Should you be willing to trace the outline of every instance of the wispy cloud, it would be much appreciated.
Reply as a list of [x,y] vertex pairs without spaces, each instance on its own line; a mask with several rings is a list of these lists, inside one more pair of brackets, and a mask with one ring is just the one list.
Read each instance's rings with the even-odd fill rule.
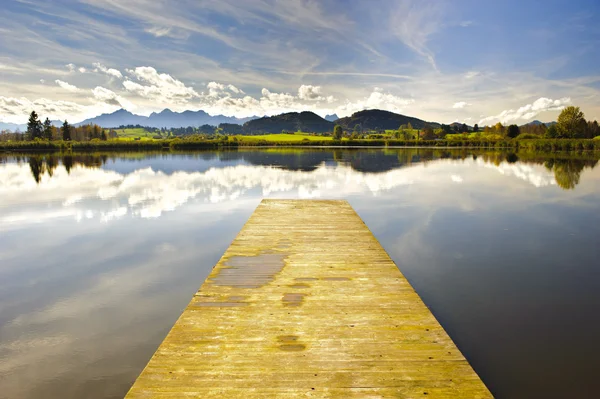
[[436,64],[434,52],[429,49],[428,44],[430,37],[440,30],[443,7],[442,3],[429,1],[403,0],[400,3],[396,10],[392,12],[391,21],[391,28],[398,38],[407,46],[428,60],[432,67],[436,70],[438,69]]
[[158,27],[154,26],[154,27],[147,28],[145,31],[155,36],[156,37],[168,36],[171,32],[171,28],[169,27]]

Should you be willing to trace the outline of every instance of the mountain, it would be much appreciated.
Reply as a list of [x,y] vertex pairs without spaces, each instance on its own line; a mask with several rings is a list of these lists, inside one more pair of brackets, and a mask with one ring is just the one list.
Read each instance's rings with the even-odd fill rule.
[[433,122],[426,122],[420,119],[406,116],[387,111],[374,109],[376,110],[367,110],[356,112],[352,116],[338,119],[335,123],[340,125],[347,130],[354,130],[355,126],[360,125],[362,129],[375,130],[396,130],[402,125],[411,124],[413,128],[421,129],[427,124],[434,128],[440,127],[440,124]]
[[335,122],[339,118],[337,114],[333,114],[331,115],[326,115],[324,119],[331,122]]
[[155,127],[178,127],[199,126],[207,124],[216,126],[224,123],[237,124],[241,125],[244,123],[257,117],[244,118],[226,117],[228,116],[218,115],[212,116],[202,110],[196,111],[185,111],[181,113],[174,112],[168,109],[166,109],[159,113],[152,113],[148,119],[148,126]]
[[[8,130],[14,133],[17,129],[21,131],[21,132],[25,132],[27,129],[27,124],[20,124],[8,123],[0,122],[0,130]],[[61,127],[63,124],[63,122],[59,120],[51,120],[51,124],[56,127]]]
[[159,128],[173,128],[193,126],[199,126],[207,124],[216,126],[222,123],[227,123],[242,124],[257,117],[243,118],[228,117],[221,115],[212,116],[202,110],[196,111],[186,111],[179,113],[166,109],[158,113],[153,113],[147,117],[133,114],[123,109],[121,109],[111,114],[104,114],[97,117],[85,120],[76,124],[78,126],[89,124],[95,124],[107,128],[113,128],[125,125],[138,125]]
[[23,132],[26,130],[26,126],[24,123],[23,125],[19,124],[8,123],[0,122],[0,130],[8,130],[12,132],[16,131],[18,129]]
[[332,132],[334,127],[333,123],[312,112],[305,111],[299,113],[295,112],[256,119],[246,122],[243,126],[244,132],[248,134],[271,133],[279,133],[283,131],[294,132],[298,131],[319,133]]
[[130,112],[123,109],[120,109],[110,114],[103,114],[99,116],[93,118],[87,119],[81,122],[74,124],[75,126],[79,126],[91,124],[95,124],[105,128],[113,128],[118,127],[122,125],[138,125],[136,124],[144,125],[144,123],[149,118],[142,116],[133,114]]
[[538,120],[534,120],[521,126],[539,125],[544,125],[547,127],[549,127],[556,124],[558,122],[547,122],[545,123]]

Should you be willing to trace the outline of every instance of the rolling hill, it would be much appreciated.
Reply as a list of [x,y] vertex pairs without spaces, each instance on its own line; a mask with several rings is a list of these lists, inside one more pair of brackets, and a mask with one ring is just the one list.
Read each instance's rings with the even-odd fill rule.
[[420,129],[422,128],[427,124],[434,128],[440,127],[440,124],[433,122],[427,122],[420,119],[399,114],[387,111],[374,109],[375,110],[366,110],[357,112],[348,117],[338,119],[335,123],[342,126],[345,130],[354,130],[355,126],[360,125],[362,129],[371,130],[396,130],[402,125],[411,124],[413,128]]
[[292,132],[302,131],[307,132],[324,133],[333,131],[334,123],[326,120],[313,112],[304,111],[299,113],[295,112],[256,119],[244,123],[243,127],[244,133],[249,134],[274,133],[279,133],[283,131]]

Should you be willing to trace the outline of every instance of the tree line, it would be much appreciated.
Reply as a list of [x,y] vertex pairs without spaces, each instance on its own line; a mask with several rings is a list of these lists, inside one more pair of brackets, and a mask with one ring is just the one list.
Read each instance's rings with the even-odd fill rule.
[[70,125],[66,119],[61,127],[54,126],[48,117],[42,122],[36,112],[32,111],[29,117],[26,131],[23,133],[17,131],[13,133],[6,131],[0,132],[0,141],[31,141],[42,140],[53,141],[57,140],[70,141],[88,141],[96,139],[104,141],[117,136],[116,132],[112,130],[108,132],[101,127],[95,124],[85,125],[77,127]]

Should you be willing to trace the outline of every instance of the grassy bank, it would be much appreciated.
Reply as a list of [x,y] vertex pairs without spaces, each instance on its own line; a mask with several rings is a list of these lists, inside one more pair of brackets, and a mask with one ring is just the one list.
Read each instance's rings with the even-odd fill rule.
[[509,140],[436,140],[430,141],[418,140],[333,140],[328,137],[311,136],[310,140],[303,136],[290,135],[294,139],[290,139],[284,135],[269,135],[269,139],[259,136],[233,136],[223,140],[194,140],[176,139],[154,140],[140,140],[132,141],[118,140],[79,142],[51,141],[28,141],[0,142],[0,151],[102,151],[121,150],[128,151],[204,149],[236,148],[243,147],[288,147],[311,146],[338,147],[427,147],[450,148],[478,148],[545,151],[545,152],[579,150],[600,150],[600,140],[580,139],[543,139]]

